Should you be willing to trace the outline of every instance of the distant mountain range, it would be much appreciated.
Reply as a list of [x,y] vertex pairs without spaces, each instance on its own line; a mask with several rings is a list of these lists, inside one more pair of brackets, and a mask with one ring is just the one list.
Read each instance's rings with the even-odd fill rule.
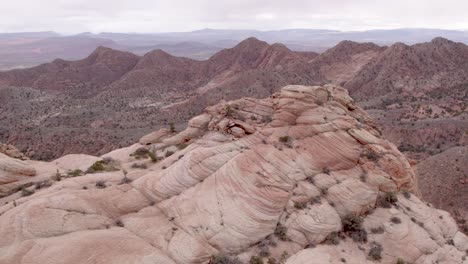
[[457,42],[468,43],[468,31],[433,29],[418,29],[410,28],[406,29],[355,31],[344,32],[332,30],[310,29],[291,29],[271,31],[243,30],[225,30],[207,29],[190,32],[178,32],[142,34],[122,33],[103,33],[95,34],[87,32],[74,35],[63,35],[53,32],[7,33],[0,33],[0,70],[30,67],[59,58],[71,60],[82,59],[99,46],[104,46],[120,50],[128,51],[141,55],[155,49],[161,49],[174,56],[181,56],[198,60],[204,60],[224,48],[231,48],[241,41],[249,37],[255,37],[271,44],[276,43],[282,43],[292,50],[322,52],[344,40],[348,40],[360,42],[372,42],[379,45],[391,45],[397,42],[401,42],[409,45],[429,41],[436,37],[443,37]]

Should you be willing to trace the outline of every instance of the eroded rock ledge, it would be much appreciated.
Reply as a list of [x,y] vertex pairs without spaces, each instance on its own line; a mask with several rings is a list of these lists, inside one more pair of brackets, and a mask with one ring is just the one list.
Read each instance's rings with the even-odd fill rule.
[[[460,232],[450,215],[427,204],[419,198],[415,176],[408,162],[395,146],[382,138],[369,116],[355,105],[344,89],[329,84],[321,87],[287,86],[269,98],[261,100],[247,98],[210,107],[201,115],[192,119],[187,129],[179,133],[167,130],[145,136],[138,144],[106,154],[102,158],[118,162],[120,170],[82,175],[52,182],[50,187],[38,189],[31,195],[19,198],[18,194],[4,198],[0,211],[0,263],[206,263],[228,258],[236,258],[243,263],[263,259],[264,263],[396,263],[400,260],[410,263],[466,263],[467,237]],[[31,166],[39,166],[37,178],[43,179],[55,169],[59,175],[75,168],[89,166],[99,159],[87,156],[67,158],[47,164],[23,161]]]

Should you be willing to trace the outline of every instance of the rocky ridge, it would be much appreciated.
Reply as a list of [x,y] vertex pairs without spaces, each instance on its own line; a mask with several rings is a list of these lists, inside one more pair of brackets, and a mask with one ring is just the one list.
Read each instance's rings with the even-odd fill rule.
[[[265,100],[246,98],[209,107],[200,115],[190,120],[186,129],[178,133],[166,130],[148,135],[135,145],[113,151],[100,157],[86,156],[66,156],[52,162],[23,161],[37,171],[31,181],[49,181],[46,185],[35,184],[0,200],[0,263],[125,263],[238,263],[261,263],[260,261],[292,264],[307,263],[397,263],[406,262],[419,264],[440,263],[467,263],[468,238],[457,229],[456,223],[448,213],[435,208],[421,200],[415,175],[404,155],[391,143],[383,139],[369,115],[356,105],[344,89],[333,85],[317,86],[289,85]],[[75,173],[79,167],[86,172]],[[2,157],[9,162],[13,159]]]

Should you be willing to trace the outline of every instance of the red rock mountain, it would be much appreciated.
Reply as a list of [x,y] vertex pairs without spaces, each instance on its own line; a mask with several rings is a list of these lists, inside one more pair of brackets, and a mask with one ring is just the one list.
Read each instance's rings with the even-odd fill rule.
[[390,93],[406,94],[411,95],[419,95],[439,89],[444,89],[454,87],[468,83],[468,46],[462,43],[456,43],[446,39],[440,38],[436,38],[430,42],[408,46],[402,43],[397,43],[392,45],[363,67],[354,78],[347,82],[345,86],[355,97],[362,98],[367,98],[386,95]]
[[[245,96],[256,97],[266,97],[286,84],[318,85],[331,82],[344,85],[357,100],[379,121],[385,135],[405,150],[418,153],[428,148],[433,152],[438,150],[437,146],[453,147],[466,129],[466,122],[463,118],[466,105],[466,88],[468,72],[467,46],[439,38],[431,42],[410,46],[395,44],[388,48],[369,43],[342,42],[322,54],[293,52],[281,44],[270,44],[250,37],[233,48],[220,51],[208,60],[200,61],[172,56],[161,50],[152,51],[141,57],[128,53],[100,47],[87,58],[79,61],[67,61],[59,60],[32,68],[0,73],[0,85],[9,89],[0,93],[0,101],[5,102],[3,115],[6,129],[0,132],[0,140],[17,145],[23,151],[33,153],[35,158],[47,158],[40,153],[46,149],[52,149],[52,153],[45,155],[50,158],[77,151],[93,154],[102,153],[131,140],[123,134],[117,137],[112,130],[117,126],[127,129],[136,129],[144,133],[156,126],[164,126],[170,122],[183,124],[187,119],[201,111],[208,105]],[[74,130],[85,129],[77,133],[82,136],[81,140],[102,142],[85,146],[65,146],[67,136],[62,127]],[[14,122],[19,116],[23,118],[25,122]],[[35,90],[21,89],[13,87],[29,87]],[[17,110],[18,105],[25,105],[21,111]],[[43,135],[40,141],[34,139],[39,135]],[[32,132],[38,129],[51,131]],[[139,124],[133,121],[138,116]],[[12,102],[15,97],[20,103]]]

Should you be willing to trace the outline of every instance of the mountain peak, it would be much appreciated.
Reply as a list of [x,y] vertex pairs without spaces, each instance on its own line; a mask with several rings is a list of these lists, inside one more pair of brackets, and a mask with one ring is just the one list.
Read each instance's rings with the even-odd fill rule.
[[250,37],[238,43],[234,48],[235,49],[244,49],[261,48],[268,47],[269,45],[267,42],[263,41],[260,40],[254,37]]
[[453,42],[445,38],[441,37],[437,37],[433,39],[432,38],[431,43],[432,43],[436,45],[442,45],[446,44],[453,43]]

